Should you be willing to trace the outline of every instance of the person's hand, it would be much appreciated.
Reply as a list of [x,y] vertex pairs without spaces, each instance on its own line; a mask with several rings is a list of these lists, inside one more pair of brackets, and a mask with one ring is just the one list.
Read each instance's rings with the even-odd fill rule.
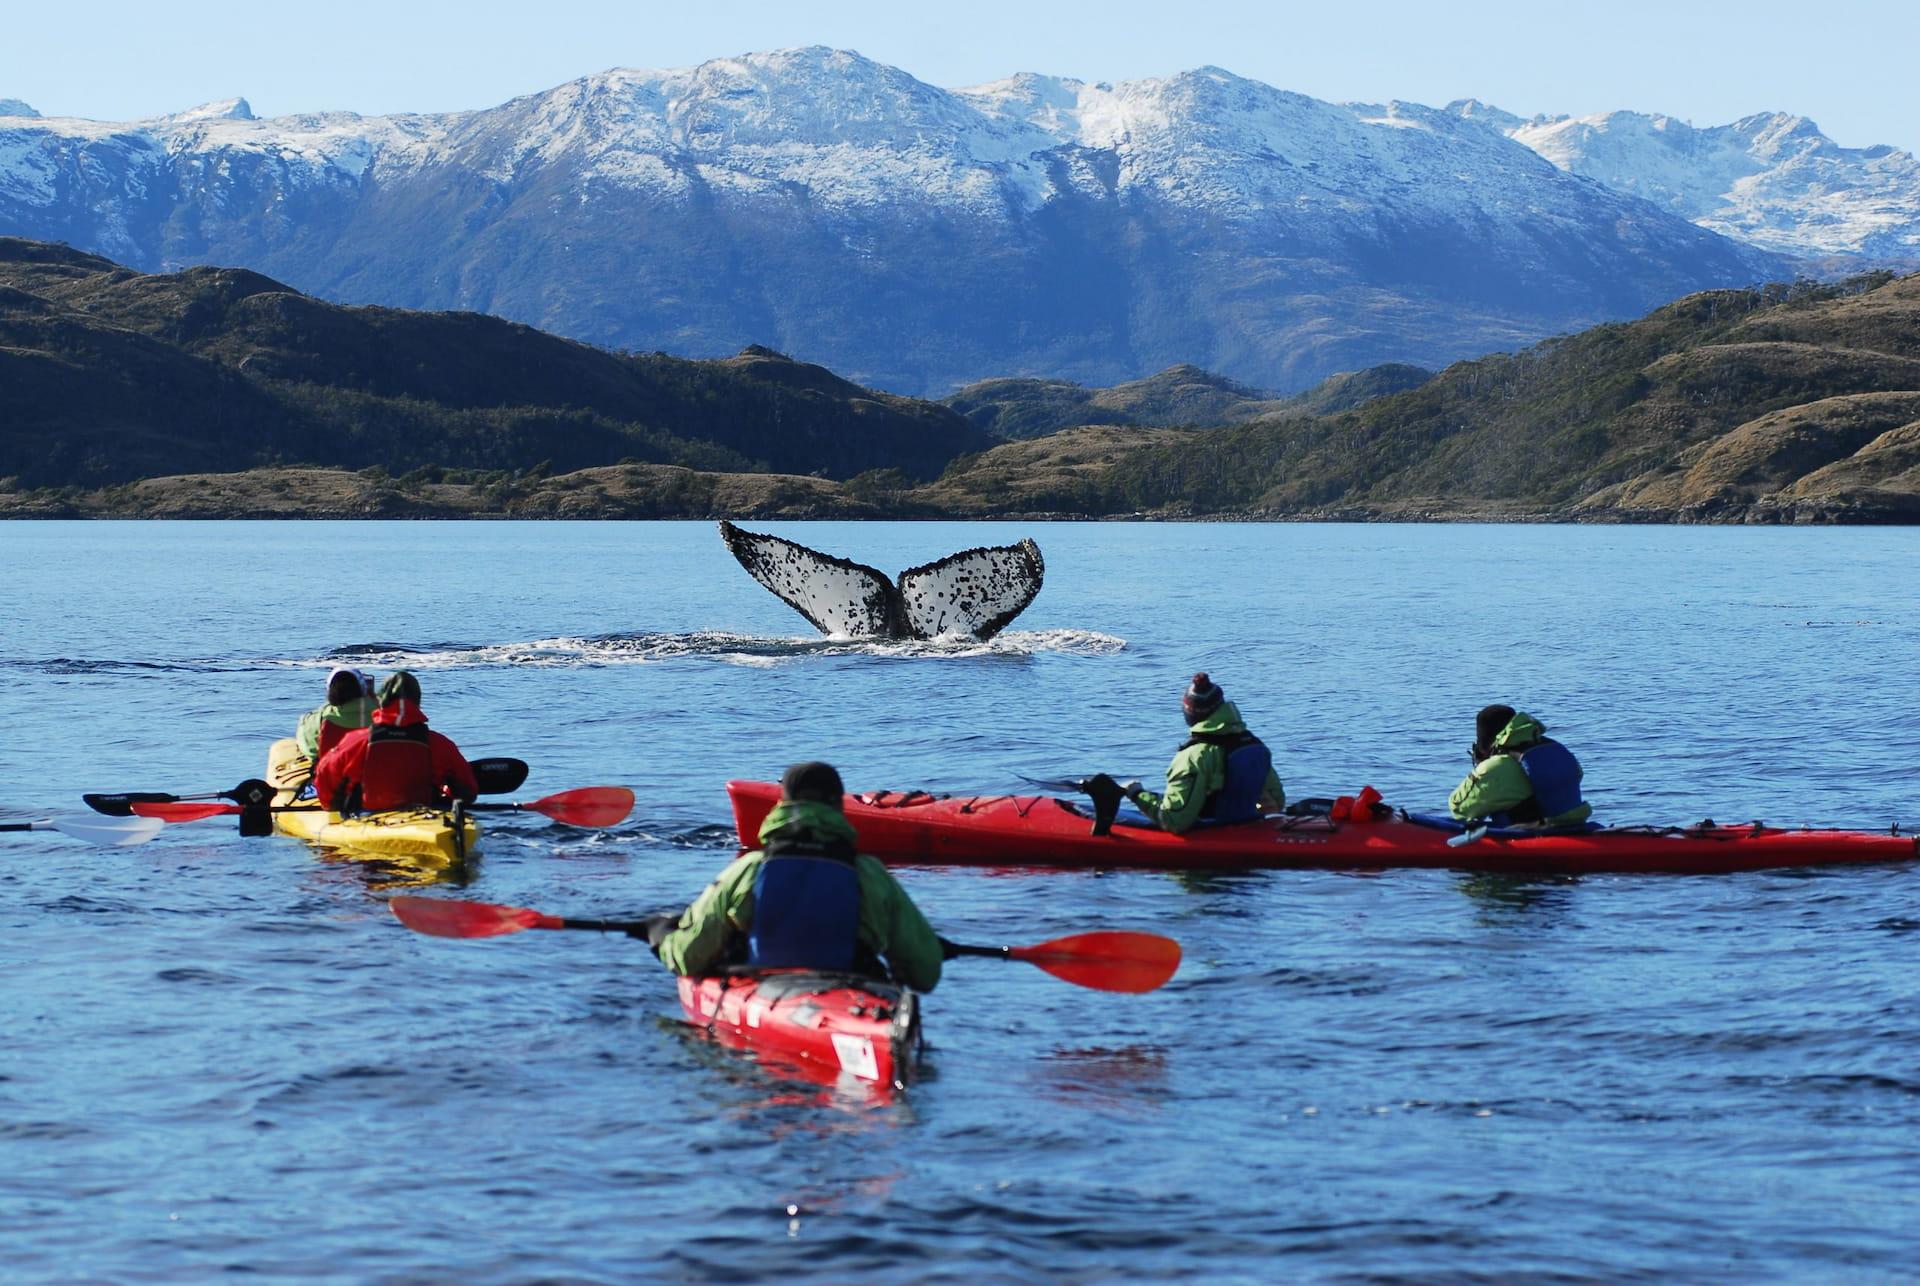
[[678,927],[679,915],[662,913],[646,917],[635,927],[627,930],[628,936],[646,942],[650,949],[657,957],[661,946],[669,935]]

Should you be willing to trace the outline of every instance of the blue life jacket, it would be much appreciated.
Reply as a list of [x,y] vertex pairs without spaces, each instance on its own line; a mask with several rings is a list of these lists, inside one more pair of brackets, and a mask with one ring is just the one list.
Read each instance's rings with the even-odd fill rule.
[[754,913],[748,939],[748,965],[756,967],[852,971],[859,955],[860,891],[853,850],[841,840],[823,843],[806,838],[770,840],[754,883]]
[[1259,800],[1271,769],[1270,750],[1253,734],[1243,731],[1237,733],[1193,736],[1188,743],[1212,744],[1222,749],[1226,756],[1224,784],[1202,803],[1201,818],[1218,823],[1229,824],[1252,820],[1259,816]]
[[1512,813],[1515,821],[1535,821],[1553,818],[1576,808],[1583,802],[1580,790],[1582,771],[1576,757],[1557,741],[1544,738],[1518,754],[1519,761],[1534,792],[1533,799]]

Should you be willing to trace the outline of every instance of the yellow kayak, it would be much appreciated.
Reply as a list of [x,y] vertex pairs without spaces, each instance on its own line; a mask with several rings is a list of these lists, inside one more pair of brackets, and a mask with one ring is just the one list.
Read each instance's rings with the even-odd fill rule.
[[313,800],[299,801],[297,794],[310,778],[312,765],[291,737],[274,742],[269,752],[267,779],[276,789],[272,817],[275,831],[327,847],[364,855],[400,859],[437,868],[453,866],[477,855],[481,828],[469,817],[462,816],[457,826],[454,814],[434,809],[411,809],[348,817],[326,810]]

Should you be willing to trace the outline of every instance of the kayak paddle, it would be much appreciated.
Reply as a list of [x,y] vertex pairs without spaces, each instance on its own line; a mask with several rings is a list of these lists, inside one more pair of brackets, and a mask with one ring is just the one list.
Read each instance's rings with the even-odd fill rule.
[[[137,803],[173,803],[204,800],[230,800],[241,803],[257,800],[262,803],[271,797],[272,787],[256,780],[250,780],[228,791],[181,795],[162,792],[146,792],[92,793],[83,795],[83,801],[96,812],[111,816],[133,816],[131,805]],[[519,789],[530,772],[526,761],[509,757],[490,757],[470,761],[480,794],[504,794]]]
[[402,895],[387,900],[394,915],[406,926],[425,935],[462,939],[507,935],[531,928],[588,930],[604,932],[645,932],[646,921],[608,921],[564,918],[521,907],[460,900]]
[[[526,803],[468,804],[469,811],[533,811],[572,826],[597,828],[615,825],[629,814],[634,802],[634,793],[626,787],[590,787],[567,791]],[[136,800],[130,806],[135,815],[171,822],[189,822],[222,815],[238,815],[248,811],[238,804],[157,801],[147,802]],[[267,811],[311,811],[314,805],[274,806]]]
[[147,842],[160,832],[166,824],[158,819],[133,817],[114,818],[79,815],[34,822],[0,824],[0,832],[16,832],[52,830],[98,846],[129,846]]
[[1017,960],[1030,963],[1063,980],[1085,988],[1126,993],[1145,993],[1159,988],[1175,974],[1181,959],[1181,947],[1175,939],[1155,934],[1127,931],[1098,931],[1069,936],[1030,947],[992,947],[947,943],[944,948],[953,956],[977,956]]
[[469,811],[533,811],[568,825],[590,828],[610,827],[624,820],[631,812],[635,802],[635,793],[627,787],[603,786],[582,788],[566,791],[527,803],[476,803],[468,805]]
[[1086,783],[1086,779],[1045,779],[1032,777],[1021,774],[1014,774],[1017,779],[1032,787],[1054,793],[1075,794],[1082,793]]
[[1487,823],[1481,823],[1465,830],[1459,834],[1452,836],[1446,840],[1446,845],[1450,848],[1460,848],[1476,842],[1487,835],[1490,828]]
[[[1181,946],[1171,938],[1140,932],[1108,931],[1079,934],[1029,947],[992,947],[945,943],[944,950],[952,956],[972,956],[1019,960],[1035,965],[1069,983],[1093,989],[1140,994],[1157,989],[1172,977],[1181,959]],[[571,919],[520,907],[449,899],[402,895],[387,900],[394,915],[406,926],[425,935],[462,939],[502,936],[529,929],[580,930],[644,934],[648,922]]]
[[250,803],[263,804],[272,798],[274,791],[272,785],[257,779],[249,779],[226,791],[187,795],[153,792],[90,793],[82,796],[84,802],[96,812],[113,817],[135,816],[132,805],[137,804],[168,803],[190,800],[231,800],[241,804]]

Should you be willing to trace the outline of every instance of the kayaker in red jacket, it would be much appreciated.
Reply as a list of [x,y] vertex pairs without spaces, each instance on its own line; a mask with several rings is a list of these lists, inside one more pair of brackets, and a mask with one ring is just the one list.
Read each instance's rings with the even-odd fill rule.
[[314,775],[315,795],[333,811],[368,813],[418,807],[440,807],[456,799],[471,802],[479,792],[473,770],[452,740],[430,729],[419,705],[421,692],[417,678],[402,670],[388,677],[379,690],[379,706],[372,715],[372,727],[348,732],[318,765]]

